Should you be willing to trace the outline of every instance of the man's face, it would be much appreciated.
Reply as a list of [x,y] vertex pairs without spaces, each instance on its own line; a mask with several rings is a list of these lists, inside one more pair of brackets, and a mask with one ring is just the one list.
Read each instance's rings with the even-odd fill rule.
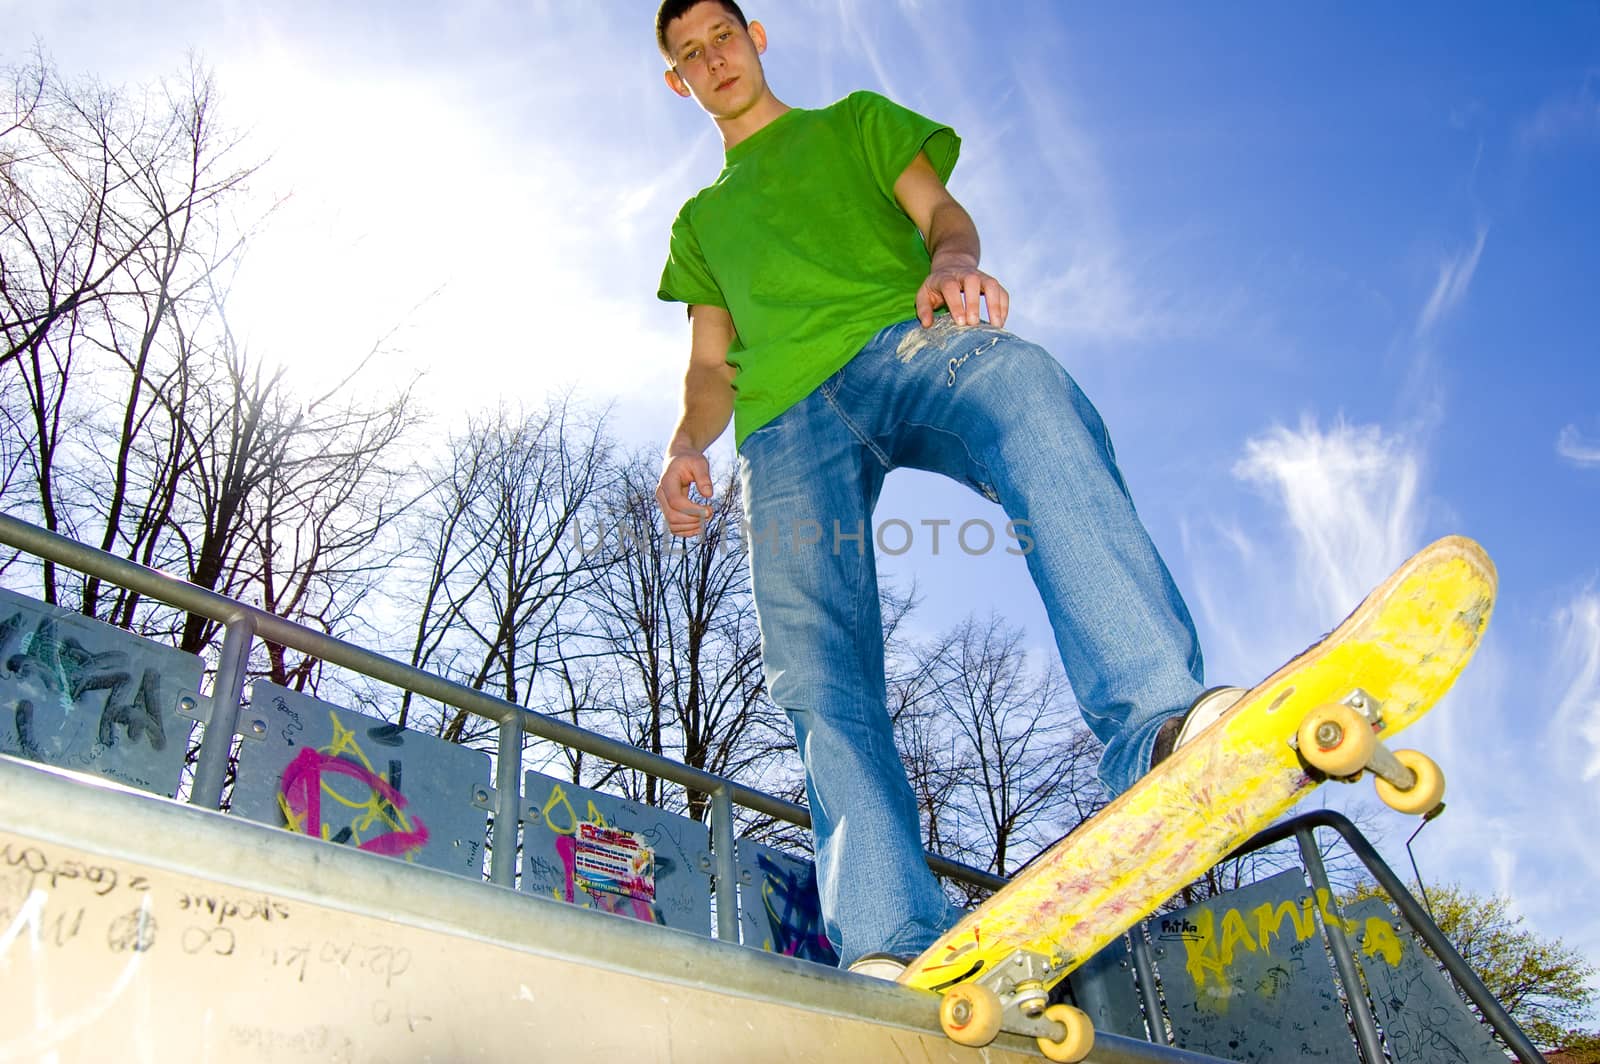
[[714,0],[703,0],[666,27],[666,39],[673,67],[665,73],[668,85],[681,96],[692,97],[715,119],[737,118],[757,102],[766,90],[760,58],[767,42],[761,23],[752,22],[747,31],[729,11]]

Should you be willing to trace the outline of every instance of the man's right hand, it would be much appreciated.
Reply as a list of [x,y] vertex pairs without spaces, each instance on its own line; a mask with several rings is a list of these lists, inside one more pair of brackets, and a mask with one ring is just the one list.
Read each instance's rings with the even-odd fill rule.
[[[711,501],[714,493],[708,461],[703,453],[668,455],[656,492],[656,501],[666,520],[668,529],[675,536],[688,537],[700,534],[712,513]],[[705,502],[698,502],[689,495],[691,486]]]

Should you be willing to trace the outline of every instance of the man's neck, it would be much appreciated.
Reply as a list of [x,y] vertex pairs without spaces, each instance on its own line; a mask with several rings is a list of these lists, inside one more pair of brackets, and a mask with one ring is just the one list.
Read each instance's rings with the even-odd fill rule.
[[791,109],[768,91],[746,111],[736,117],[715,120],[723,138],[725,151],[751,136]]

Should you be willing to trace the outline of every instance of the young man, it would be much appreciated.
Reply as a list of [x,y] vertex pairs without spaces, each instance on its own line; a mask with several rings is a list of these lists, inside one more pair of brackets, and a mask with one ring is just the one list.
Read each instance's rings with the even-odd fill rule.
[[1202,656],[1187,609],[1133,509],[1100,417],[1057,360],[1004,330],[1010,296],[995,278],[979,269],[979,238],[971,218],[944,187],[960,148],[955,132],[871,93],[857,93],[821,110],[790,109],[773,94],[762,72],[767,33],[729,0],[665,0],[656,17],[667,86],[708,112],[723,136],[726,163],[718,179],[685,204],[674,224],[659,296],[688,304],[692,343],[680,421],[668,448],[656,498],[672,534],[689,537],[702,530],[714,489],[705,451],[733,421],[769,695],[790,717],[805,766],[825,927],[845,966],[877,955],[915,956],[958,918],[923,861],[918,808],[895,748],[888,713],[871,516],[886,472],[901,465],[944,473],[1000,504],[1032,544],[1027,556],[1085,720],[1106,748],[1098,774],[1112,795],[1125,790],[1188,733],[1214,717],[1221,697],[1202,700]]

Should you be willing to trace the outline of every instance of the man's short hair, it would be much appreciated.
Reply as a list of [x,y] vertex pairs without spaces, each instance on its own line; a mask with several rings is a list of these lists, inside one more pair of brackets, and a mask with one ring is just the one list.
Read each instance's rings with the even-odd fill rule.
[[[674,63],[675,57],[670,54],[666,38],[667,27],[703,0],[663,0],[658,10],[655,23],[655,31],[659,50],[670,66]],[[708,0],[721,5],[742,27],[748,29],[748,21],[735,0]]]

